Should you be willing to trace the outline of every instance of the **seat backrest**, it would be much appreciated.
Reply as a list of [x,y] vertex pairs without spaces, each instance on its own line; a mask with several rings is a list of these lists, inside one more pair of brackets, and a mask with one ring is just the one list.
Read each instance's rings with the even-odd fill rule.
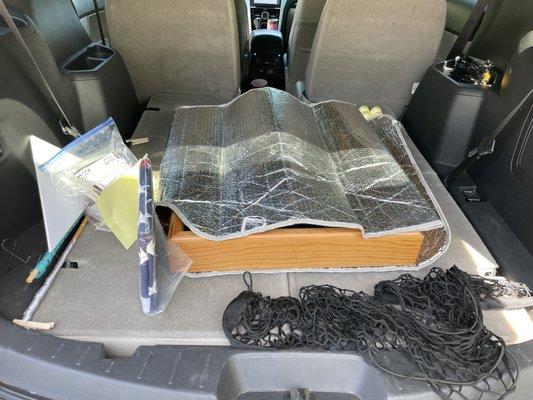
[[294,83],[305,79],[305,72],[313,44],[314,39],[321,15],[327,0],[299,0],[294,15],[288,43],[288,74],[289,81]]
[[239,41],[234,0],[107,0],[106,11],[108,28],[111,46],[122,55],[135,86],[140,103],[144,102],[157,93],[167,93],[205,96],[211,98],[216,97],[223,101],[230,101],[238,94],[240,77]]
[[446,15],[446,0],[329,0],[324,9],[317,31],[307,69],[305,88],[307,97],[312,101],[336,99],[358,104],[387,106],[399,115],[408,103],[415,83],[419,82],[425,72],[433,63],[443,34]]
[[[93,0],[72,0],[71,2],[79,18],[81,23],[93,41],[97,42],[101,41],[101,37],[95,8]],[[97,4],[99,12],[100,20],[102,24],[102,29],[105,37],[108,37],[105,13],[105,0],[97,0]]]
[[247,62],[249,55],[247,54],[248,50],[248,45],[251,32],[250,10],[249,9],[247,0],[235,0],[235,4],[239,37],[240,54],[241,64],[241,82],[247,75]]

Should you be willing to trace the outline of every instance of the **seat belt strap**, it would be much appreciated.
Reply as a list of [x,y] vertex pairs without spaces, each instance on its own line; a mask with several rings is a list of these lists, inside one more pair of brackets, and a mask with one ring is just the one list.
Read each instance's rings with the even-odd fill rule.
[[502,133],[507,126],[524,107],[530,98],[533,97],[533,88],[516,106],[490,135],[482,139],[478,146],[471,151],[461,164],[454,169],[445,177],[444,182],[445,186],[448,187],[463,173],[478,160],[485,156],[493,153],[495,149],[496,140]]
[[448,61],[454,59],[458,56],[462,55],[468,43],[472,38],[476,31],[483,17],[488,4],[490,0],[478,0],[465,24],[447,57]]
[[97,21],[97,23],[102,44],[106,47],[106,42],[105,35],[103,30],[103,26],[101,18],[100,11],[97,0],[93,0],[93,4]]
[[59,123],[63,133],[76,137],[80,135],[79,131],[71,124],[68,117],[59,102],[52,89],[41,70],[37,62],[26,43],[7,8],[3,0],[0,0],[0,14],[4,19],[8,27],[13,34],[16,40],[30,59],[36,71],[38,72],[39,78],[58,112],[60,117]]

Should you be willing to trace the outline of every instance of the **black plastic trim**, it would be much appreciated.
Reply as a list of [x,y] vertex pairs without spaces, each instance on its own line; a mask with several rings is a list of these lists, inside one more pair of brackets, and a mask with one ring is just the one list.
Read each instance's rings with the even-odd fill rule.
[[[99,343],[87,343],[63,339],[22,329],[2,319],[0,323],[0,378],[7,398],[28,398],[25,392],[38,398],[113,399],[119,398],[138,399],[155,398],[162,399],[193,399],[208,398],[225,400],[233,398],[227,394],[240,388],[234,388],[230,391],[220,391],[221,383],[227,383],[227,364],[234,362],[236,354],[240,358],[254,357],[258,359],[262,358],[257,351],[238,350],[227,347],[163,346],[141,347],[129,358],[119,359],[106,358],[104,346]],[[378,393],[376,399],[436,399],[435,394],[426,386],[418,382],[402,381],[382,375],[385,397]],[[533,341],[510,347],[522,368],[517,392],[510,399],[529,399],[533,388]],[[299,351],[295,352],[268,352],[269,356],[280,355],[276,370],[285,368],[284,357],[313,360],[323,354],[325,358],[332,358],[332,353],[312,353]],[[268,370],[253,371],[261,380],[267,380],[270,374]],[[359,356],[343,352],[338,359],[350,357],[356,360]],[[285,372],[290,376],[290,370]]]

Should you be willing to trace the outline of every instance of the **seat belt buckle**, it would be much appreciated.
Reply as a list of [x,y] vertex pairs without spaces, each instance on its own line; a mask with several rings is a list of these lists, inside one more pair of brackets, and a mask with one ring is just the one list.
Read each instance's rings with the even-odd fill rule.
[[483,138],[476,148],[469,152],[468,157],[470,159],[479,159],[487,155],[493,154],[495,150],[495,146],[496,142],[494,139],[488,138]]
[[476,148],[470,151],[464,161],[458,166],[451,171],[444,179],[444,185],[448,187],[464,172],[476,161],[486,156],[494,153],[496,141],[492,137],[488,137],[482,139]]

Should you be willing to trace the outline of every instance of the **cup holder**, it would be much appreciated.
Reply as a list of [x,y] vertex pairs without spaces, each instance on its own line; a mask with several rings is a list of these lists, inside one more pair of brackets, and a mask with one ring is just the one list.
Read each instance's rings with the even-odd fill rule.
[[113,50],[101,45],[95,45],[88,47],[86,50],[87,57],[92,58],[105,60],[114,55]]
[[102,45],[93,44],[84,49],[65,62],[63,66],[63,71],[68,72],[93,71],[99,68],[114,55],[114,51],[111,49]]

